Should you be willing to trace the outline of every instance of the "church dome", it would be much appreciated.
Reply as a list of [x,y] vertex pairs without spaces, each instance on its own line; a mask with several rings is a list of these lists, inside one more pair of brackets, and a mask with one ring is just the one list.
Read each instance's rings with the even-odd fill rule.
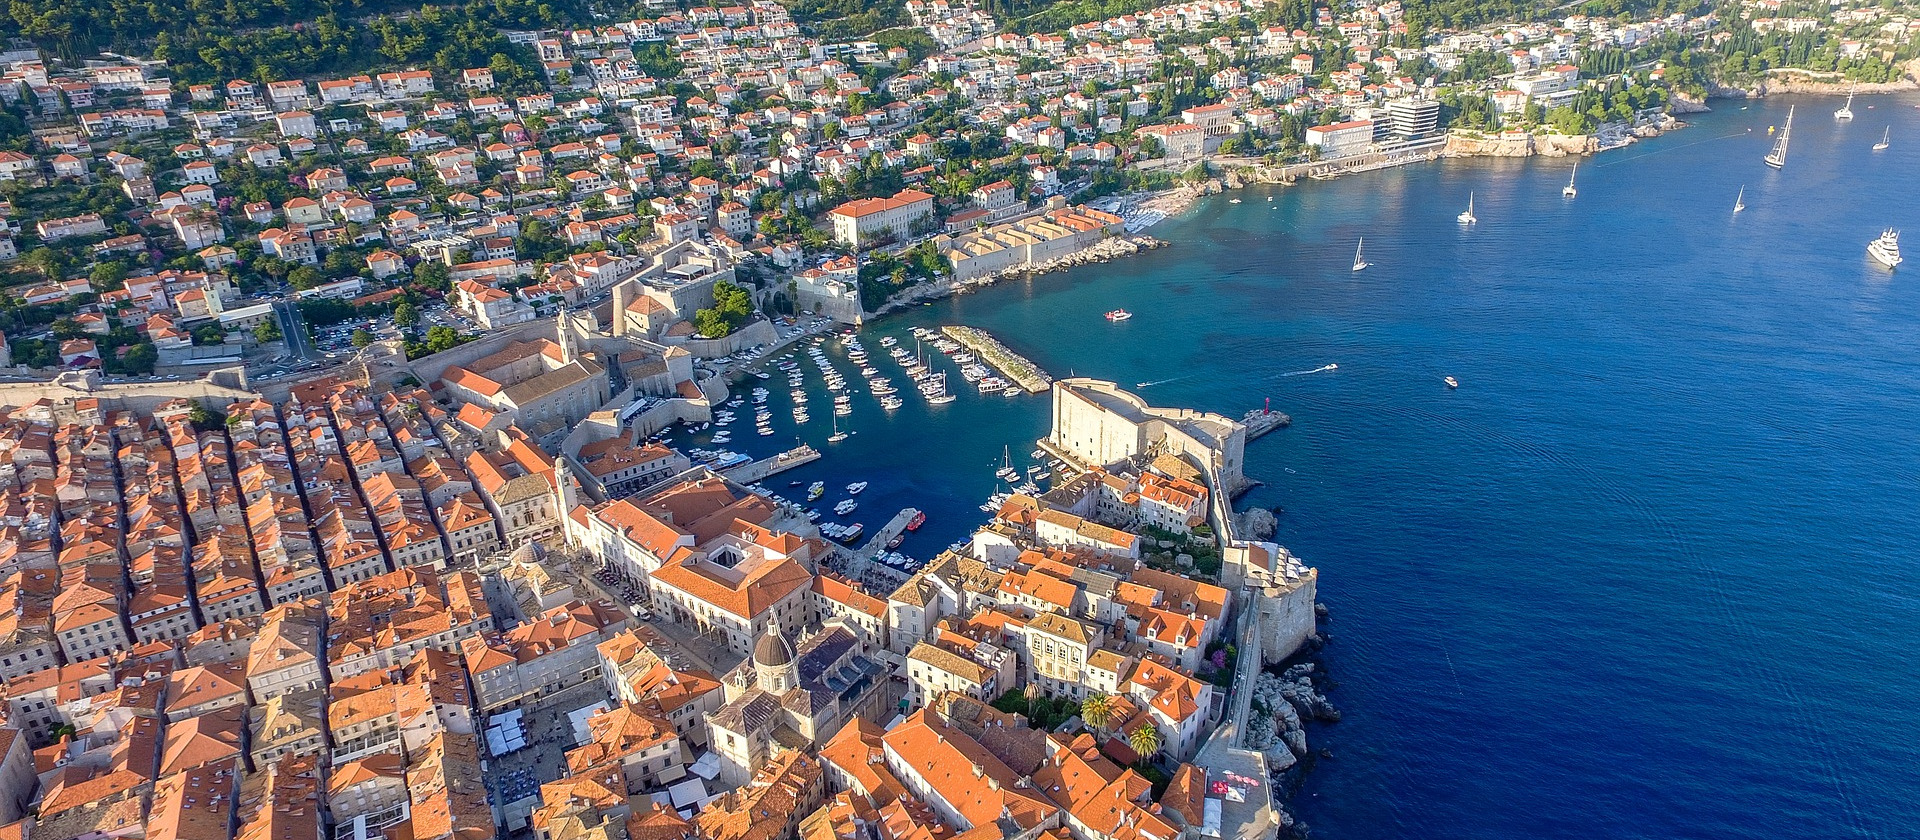
[[779,631],[777,624],[769,624],[768,631],[756,641],[753,653],[753,660],[756,666],[767,668],[779,668],[791,664],[794,659],[794,652],[791,646]]

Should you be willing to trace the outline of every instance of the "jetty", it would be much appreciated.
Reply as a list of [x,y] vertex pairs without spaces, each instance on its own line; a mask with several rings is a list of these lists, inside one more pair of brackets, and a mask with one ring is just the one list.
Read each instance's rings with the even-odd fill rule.
[[858,550],[842,550],[838,552],[844,559],[840,569],[849,579],[876,584],[889,584],[896,587],[910,575],[895,568],[873,562],[892,540],[906,531],[907,525],[922,512],[912,506],[903,509],[885,524],[875,531],[871,538]]
[[1287,414],[1267,408],[1250,410],[1241,418],[1241,422],[1246,428],[1246,440],[1251,441],[1274,430],[1290,425],[1292,419]]
[[819,459],[823,454],[809,445],[803,445],[767,458],[739,465],[722,471],[724,477],[743,484],[750,484],[763,480],[768,477]]
[[1053,377],[1037,367],[1034,363],[1015,353],[983,330],[962,326],[946,326],[941,328],[943,333],[969,350],[998,371],[1007,379],[1029,393],[1040,393],[1048,390],[1052,385]]
[[[1126,234],[1101,240],[1085,248],[1047,260],[1023,262],[962,281],[962,288],[969,288],[990,286],[1001,280],[1025,278],[1095,263],[1103,263],[1113,259],[1137,254],[1143,251],[1166,247],[1169,243],[1144,234],[1131,232]],[[1163,216],[1149,216],[1150,220],[1142,224],[1150,224]]]

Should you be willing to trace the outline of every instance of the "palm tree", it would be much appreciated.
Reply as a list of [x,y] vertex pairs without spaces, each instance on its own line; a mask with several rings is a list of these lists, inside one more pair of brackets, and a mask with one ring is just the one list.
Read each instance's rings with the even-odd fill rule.
[[1024,690],[1024,696],[1027,702],[1029,722],[1034,718],[1034,702],[1042,695],[1038,685],[1029,683]]
[[1081,715],[1084,721],[1097,729],[1103,729],[1111,722],[1114,711],[1114,702],[1112,696],[1100,693],[1094,693],[1083,702],[1081,708]]
[[1143,724],[1128,734],[1128,743],[1141,757],[1141,761],[1147,761],[1158,751],[1162,744],[1161,736],[1157,728],[1150,724]]

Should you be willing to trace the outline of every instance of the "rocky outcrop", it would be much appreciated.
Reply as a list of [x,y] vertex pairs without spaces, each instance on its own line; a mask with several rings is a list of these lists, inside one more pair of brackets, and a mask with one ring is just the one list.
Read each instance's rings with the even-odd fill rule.
[[1329,723],[1338,721],[1341,716],[1315,684],[1318,669],[1313,662],[1292,665],[1278,676],[1263,672],[1258,677],[1253,688],[1253,702],[1257,710],[1265,710],[1268,714],[1259,714],[1249,721],[1247,745],[1262,752],[1266,757],[1270,772],[1277,776],[1310,756],[1304,724],[1307,720]]
[[1271,539],[1277,530],[1277,519],[1273,512],[1263,508],[1254,508],[1234,514],[1235,523],[1234,532],[1239,538],[1254,541],[1266,541]]
[[1669,103],[1669,112],[1675,114],[1688,114],[1709,112],[1711,109],[1706,104],[1704,99],[1695,99],[1683,92],[1675,91]]
[[1900,78],[1884,83],[1865,83],[1848,81],[1839,73],[1810,71],[1789,68],[1770,70],[1764,78],[1750,87],[1729,86],[1721,83],[1711,84],[1708,93],[1710,98],[1741,98],[1760,97],[1775,94],[1841,95],[1846,93],[1869,94],[1888,93],[1920,89],[1920,57],[1908,61],[1901,69]]
[[1448,157],[1509,157],[1586,155],[1598,150],[1598,139],[1588,135],[1542,135],[1509,133],[1493,136],[1478,136],[1455,133],[1449,135],[1444,153]]
[[1533,137],[1529,135],[1510,137],[1491,137],[1473,136],[1454,133],[1448,136],[1443,154],[1448,157],[1526,157],[1534,154]]

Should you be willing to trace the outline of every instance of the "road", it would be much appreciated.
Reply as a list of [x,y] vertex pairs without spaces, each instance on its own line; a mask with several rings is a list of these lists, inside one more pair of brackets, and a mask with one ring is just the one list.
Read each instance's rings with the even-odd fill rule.
[[295,302],[289,300],[282,300],[274,302],[273,307],[278,317],[288,350],[303,361],[320,361],[324,356],[308,334]]

